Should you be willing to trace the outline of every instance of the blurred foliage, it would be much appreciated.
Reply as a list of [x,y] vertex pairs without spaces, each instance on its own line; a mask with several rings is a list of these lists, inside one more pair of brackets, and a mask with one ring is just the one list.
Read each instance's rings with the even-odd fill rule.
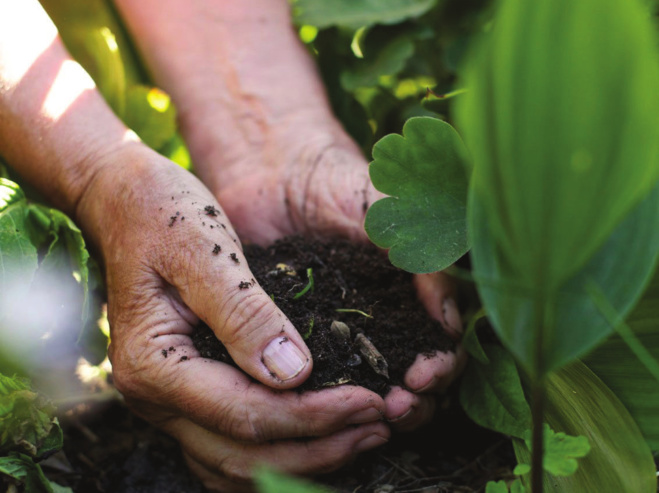
[[[425,2],[426,8],[418,15],[400,18],[394,24],[381,12],[376,2],[350,2],[358,9],[372,9],[358,24],[351,18],[331,17],[331,23],[317,19],[314,26],[310,18],[297,14],[301,37],[315,56],[335,113],[348,131],[369,156],[373,142],[390,133],[400,133],[405,121],[414,116],[430,116],[450,120],[449,105],[444,102],[426,109],[424,102],[429,89],[440,95],[454,90],[459,67],[471,41],[485,29],[491,17],[490,8],[491,0],[446,0],[438,2]],[[336,9],[334,3],[309,1],[309,4],[322,4],[327,8]],[[293,7],[306,2],[296,0]]]
[[[0,371],[20,371],[23,364],[28,364],[27,356],[8,343],[9,335],[16,334],[36,340],[72,327],[77,327],[82,352],[90,361],[98,363],[104,358],[107,345],[107,341],[96,325],[101,310],[102,290],[98,268],[90,257],[80,230],[69,218],[60,211],[29,202],[22,190],[17,184],[5,178],[0,178],[0,266],[0,293],[4,293],[0,301],[0,332],[3,336],[3,343],[0,348]],[[30,310],[32,304],[47,301],[39,310]]]
[[26,493],[63,493],[72,491],[47,480],[37,462],[55,453],[62,447],[63,435],[57,419],[53,417],[54,407],[38,394],[31,390],[29,381],[16,376],[9,377],[0,373],[0,474],[7,476],[7,480],[23,487]]

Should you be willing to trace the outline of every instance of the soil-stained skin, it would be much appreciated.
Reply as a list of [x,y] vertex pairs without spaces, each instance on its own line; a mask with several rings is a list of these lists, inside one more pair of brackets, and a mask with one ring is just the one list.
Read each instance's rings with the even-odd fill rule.
[[[385,396],[391,385],[402,385],[405,372],[419,354],[430,354],[437,350],[453,351],[453,344],[438,322],[430,319],[417,297],[412,282],[412,276],[392,266],[381,252],[370,246],[358,245],[341,240],[323,241],[289,237],[266,249],[255,246],[246,246],[245,255],[256,280],[273,299],[305,338],[314,360],[313,374],[298,390],[312,390],[343,383],[358,384]],[[233,364],[226,350],[208,327],[202,324],[195,332],[193,339],[202,356]],[[314,280],[313,289],[295,298],[309,283],[307,272],[310,267]],[[349,328],[348,336],[337,337],[337,321]],[[249,289],[254,280],[241,282],[240,289]],[[365,353],[364,346],[375,348],[375,353],[370,349]],[[235,261],[235,254],[228,254]]]

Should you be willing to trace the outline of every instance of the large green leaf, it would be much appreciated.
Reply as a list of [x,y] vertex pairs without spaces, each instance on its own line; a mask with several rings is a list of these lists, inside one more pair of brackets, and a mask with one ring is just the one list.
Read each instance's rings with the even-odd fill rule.
[[[80,230],[68,217],[59,211],[28,202],[20,189],[15,183],[3,178],[0,182],[0,294],[0,334],[3,338],[0,348],[0,369],[7,371],[20,371],[27,362],[26,357],[36,350],[40,336],[61,333],[77,326],[82,335],[84,327],[89,332],[96,332],[94,351],[87,351],[85,355],[94,355],[93,359],[98,362],[105,354],[106,340],[95,326],[101,301],[98,297],[93,297],[89,287],[91,282],[97,285],[99,273],[95,269],[96,277],[90,280],[90,267],[92,263]],[[39,311],[30,309],[34,303],[40,303]]]
[[542,348],[543,352],[542,371],[551,371],[584,354],[593,348],[613,331],[613,327],[592,297],[589,285],[594,282],[622,320],[628,314],[649,280],[659,252],[659,188],[658,185],[623,221],[582,269],[560,287],[551,299],[543,300],[539,309],[535,290],[510,274],[505,255],[501,253],[501,247],[493,238],[489,224],[489,216],[478,194],[472,193],[470,201],[473,268],[480,295],[495,329],[502,341],[513,353],[527,371],[533,374],[535,358],[534,338],[537,331],[536,310],[540,309],[552,315],[544,319],[545,331]]
[[321,28],[332,26],[338,26],[354,29],[375,24],[393,24],[409,18],[417,17],[425,13],[433,7],[437,0],[336,0],[329,2],[325,0],[291,0],[295,22],[300,25],[311,25]]
[[389,258],[394,265],[412,272],[426,273],[440,270],[447,267],[468,251],[466,224],[467,173],[465,163],[465,152],[459,136],[451,126],[443,121],[427,117],[409,119],[403,129],[403,136],[393,134],[385,137],[376,144],[373,150],[374,161],[370,164],[370,176],[375,188],[390,196],[373,204],[367,214],[365,228],[371,240],[380,247],[390,249]]
[[500,346],[486,345],[483,348],[490,363],[485,364],[475,359],[471,359],[464,374],[460,388],[460,401],[468,416],[479,425],[509,435],[523,439],[526,431],[531,428],[531,412],[526,400],[516,365],[510,353]]
[[[608,339],[585,358],[584,362],[616,395],[623,403],[635,420],[649,445],[655,451],[659,451],[659,383],[631,351],[625,342],[617,335]],[[638,304],[627,319],[627,323],[643,345],[655,359],[659,362],[659,270],[653,278]]]
[[506,0],[501,2],[490,36],[483,40],[465,73],[469,94],[458,100],[457,117],[475,161],[472,183],[492,232],[492,249],[496,249],[512,280],[547,295],[578,271],[604,242],[619,222],[655,185],[659,176],[659,69],[654,32],[648,16],[637,0]]
[[[576,436],[586,436],[591,446],[590,454],[579,460],[579,468],[573,475],[562,477],[545,474],[544,491],[550,493],[612,492],[619,493],[656,493],[657,482],[653,457],[634,420],[624,406],[609,388],[582,363],[576,362],[548,377],[546,422],[555,430]],[[520,463],[530,463],[530,452],[522,440],[514,440],[515,452]]]

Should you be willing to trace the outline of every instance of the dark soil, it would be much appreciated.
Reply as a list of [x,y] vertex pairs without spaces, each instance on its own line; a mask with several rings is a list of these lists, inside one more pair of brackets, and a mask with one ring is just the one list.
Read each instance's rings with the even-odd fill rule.
[[[487,481],[511,477],[511,469],[515,463],[510,442],[501,436],[478,427],[465,416],[453,392],[439,400],[439,409],[433,422],[413,433],[395,434],[387,445],[362,455],[357,461],[332,474],[315,479],[338,493],[426,492],[431,493],[481,493]],[[75,493],[207,493],[206,489],[189,473],[176,441],[134,415],[119,401],[114,400],[106,403],[81,405],[60,416],[65,435],[63,451],[43,462],[42,466],[49,479],[71,487]]]
[[[383,254],[370,245],[359,246],[342,240],[322,241],[292,237],[280,241],[266,249],[249,245],[244,252],[256,280],[273,299],[305,339],[313,357],[314,369],[311,376],[298,390],[312,390],[342,383],[358,384],[383,395],[388,392],[390,385],[402,385],[405,372],[419,354],[430,356],[436,351],[452,351],[454,346],[438,321],[431,320],[416,296],[411,275],[392,266]],[[203,357],[233,363],[225,348],[206,325],[202,324],[192,338]],[[360,348],[358,334],[363,334],[386,360],[387,372],[383,371],[381,360],[377,373]],[[336,336],[331,329],[333,321],[343,322],[350,328],[350,334],[346,340]],[[253,279],[240,282],[239,289],[252,288]],[[304,291],[313,276],[313,288]],[[381,373],[388,373],[388,378]]]

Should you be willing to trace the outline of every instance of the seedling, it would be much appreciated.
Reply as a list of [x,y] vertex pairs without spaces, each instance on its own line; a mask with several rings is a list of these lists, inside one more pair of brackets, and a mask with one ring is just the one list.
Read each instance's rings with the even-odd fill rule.
[[307,268],[306,273],[308,278],[308,282],[306,286],[299,292],[294,295],[293,299],[298,299],[303,296],[308,292],[311,290],[313,293],[314,285],[314,281],[312,268]]
[[337,309],[334,311],[341,313],[354,313],[358,314],[367,318],[373,318],[373,316],[361,310],[355,309]]

